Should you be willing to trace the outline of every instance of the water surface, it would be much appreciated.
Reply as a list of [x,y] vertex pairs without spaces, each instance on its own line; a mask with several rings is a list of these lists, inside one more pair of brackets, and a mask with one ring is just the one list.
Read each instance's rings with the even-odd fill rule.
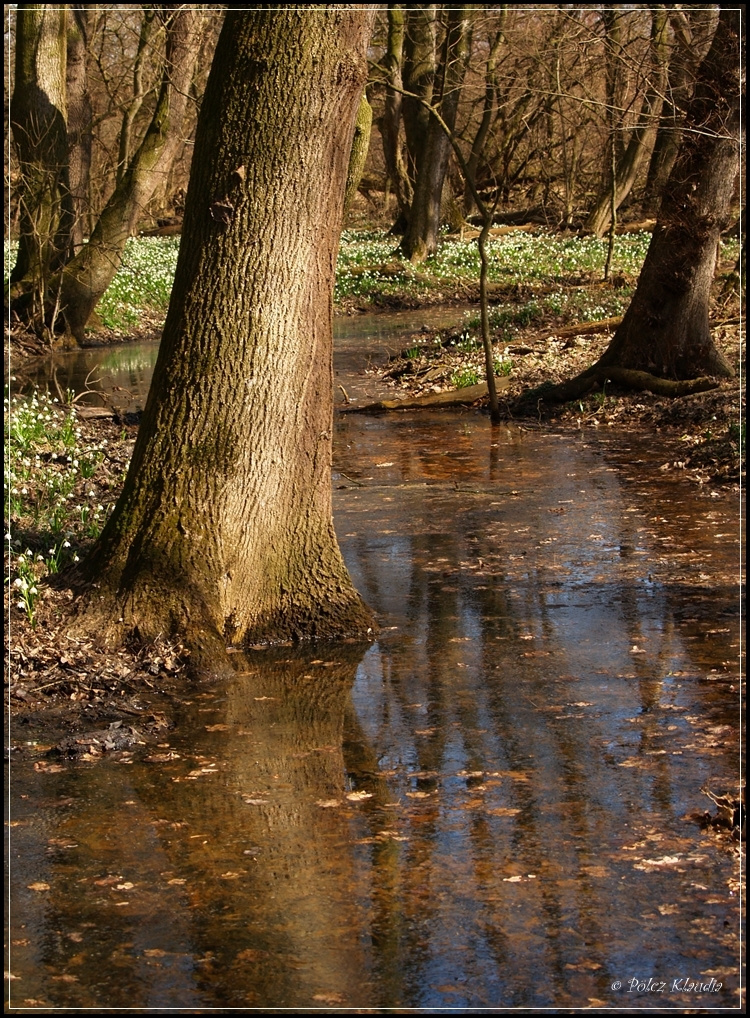
[[[608,434],[563,435],[491,424],[479,413],[430,412],[378,417],[337,416],[334,484],[336,528],[353,579],[383,625],[373,645],[326,645],[303,651],[290,647],[235,655],[236,676],[221,688],[191,688],[156,744],[92,761],[60,763],[39,746],[11,769],[10,860],[10,995],[15,1008],[243,1009],[736,1008],[739,971],[736,857],[698,825],[694,815],[710,806],[700,787],[732,788],[737,782],[738,531],[734,501],[658,475],[651,444],[625,447]],[[362,399],[373,381],[355,370],[399,335],[367,345],[361,337],[339,339],[338,381]],[[128,701],[135,722],[159,720],[161,708],[140,695]]]

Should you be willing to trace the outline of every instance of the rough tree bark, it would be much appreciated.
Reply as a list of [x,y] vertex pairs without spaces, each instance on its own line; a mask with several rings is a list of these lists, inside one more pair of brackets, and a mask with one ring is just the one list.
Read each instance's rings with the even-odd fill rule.
[[84,596],[80,625],[113,641],[134,633],[147,640],[162,634],[184,640],[196,672],[214,673],[225,660],[225,644],[367,634],[374,623],[349,578],[337,544],[331,517],[332,343],[332,293],[347,170],[357,108],[367,74],[366,55],[374,7],[281,9],[227,14],[200,113],[176,277],[154,377],[122,496],[82,572],[93,585]]
[[[633,299],[607,350],[597,363],[573,380],[549,391],[546,396],[561,399],[575,398],[598,381],[609,378],[644,389],[649,377],[680,381],[698,376],[731,377],[734,370],[712,340],[709,324],[709,302],[720,236],[729,221],[739,164],[742,88],[740,77],[740,22],[738,9],[723,8],[710,49],[698,71],[695,91],[688,107],[682,145],[664,193],[657,222]],[[684,385],[674,386],[674,394],[682,394]]]

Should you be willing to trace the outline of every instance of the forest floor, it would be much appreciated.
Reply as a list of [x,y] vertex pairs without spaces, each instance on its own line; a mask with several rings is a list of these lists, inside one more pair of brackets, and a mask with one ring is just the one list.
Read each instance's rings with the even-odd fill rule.
[[[86,553],[119,494],[138,428],[133,415],[90,418],[50,400],[38,403],[39,426],[19,455],[27,470],[11,478],[10,512],[6,517],[6,700],[12,720],[11,752],[23,752],[24,741],[50,741],[68,755],[105,753],[107,747],[131,738],[133,718],[137,718],[139,735],[160,724],[154,703],[179,695],[185,683],[180,647],[167,644],[105,652],[89,641],[71,639],[64,633],[74,596],[64,581],[64,568]],[[736,377],[700,394],[673,399],[606,388],[568,404],[523,403],[519,396],[542,383],[569,379],[594,362],[606,347],[615,324],[574,326],[551,313],[535,314],[527,325],[517,316],[510,329],[500,321],[495,328],[496,371],[507,383],[500,394],[502,414],[509,420],[532,418],[537,426],[561,429],[613,428],[656,435],[664,458],[660,469],[683,477],[685,484],[723,488],[726,496],[740,498],[744,479],[744,381],[741,374],[742,318],[738,292],[721,293],[718,283],[711,323],[715,340],[735,368]],[[467,323],[450,331],[423,328],[406,339],[402,350],[373,372],[401,398],[472,385],[485,376],[475,320]],[[464,283],[430,290],[422,296],[390,294],[378,305],[388,309],[465,303],[477,294]],[[76,522],[39,518],[43,487],[59,483],[66,506],[75,506]],[[511,290],[495,287],[492,302],[527,307],[529,294],[518,286]],[[24,358],[37,352],[18,335],[13,345],[13,369],[22,371]],[[142,337],[151,325],[115,334],[111,331],[92,336],[92,342]],[[373,307],[351,299],[340,301],[339,309],[351,313]],[[17,410],[6,395],[6,418]],[[68,483],[60,479],[75,464]],[[144,716],[143,697],[152,705]]]

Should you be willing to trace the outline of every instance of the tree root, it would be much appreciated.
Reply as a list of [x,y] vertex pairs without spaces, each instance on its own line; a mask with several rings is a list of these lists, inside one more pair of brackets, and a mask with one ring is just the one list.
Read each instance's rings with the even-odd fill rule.
[[719,384],[715,379],[705,376],[684,380],[674,380],[658,377],[648,372],[615,366],[594,365],[571,380],[556,385],[545,383],[527,393],[521,398],[524,403],[541,400],[552,402],[566,402],[579,398],[598,386],[611,382],[628,389],[636,391],[646,391],[665,397],[676,398],[717,388]]

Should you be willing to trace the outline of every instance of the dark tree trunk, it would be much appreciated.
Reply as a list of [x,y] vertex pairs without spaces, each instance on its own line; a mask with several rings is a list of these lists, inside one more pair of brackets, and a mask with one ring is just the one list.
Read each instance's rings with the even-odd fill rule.
[[468,23],[468,7],[449,8],[445,42],[438,80],[437,94],[433,100],[443,122],[430,115],[428,119],[424,150],[418,165],[408,226],[401,247],[403,254],[413,262],[420,262],[437,250],[439,234],[442,192],[447,170],[451,146],[447,132],[454,132],[459,98],[466,66],[466,39]]
[[183,639],[192,654],[195,671],[221,668],[226,640],[235,643],[367,634],[374,622],[350,581],[338,547],[331,516],[332,348],[332,294],[348,160],[358,104],[366,77],[366,54],[374,8],[307,8],[227,14],[200,113],[176,278],[151,389],[123,493],[84,570],[92,584],[80,624],[118,640],[131,631],[148,640],[161,633]]
[[427,141],[429,118],[429,109],[433,96],[433,88],[436,71],[436,5],[406,5],[406,25],[405,29],[403,83],[405,92],[402,107],[407,153],[407,163],[409,178],[413,186],[423,160]]
[[384,62],[386,73],[386,91],[384,112],[380,126],[387,174],[396,194],[398,212],[394,232],[404,232],[413,194],[413,190],[407,171],[400,131],[403,86],[402,67],[405,19],[403,9],[399,6],[388,8],[388,33],[387,50]]
[[[16,51],[14,89],[10,110],[10,121],[19,157],[20,238],[16,264],[10,275],[11,297],[29,290],[28,302],[41,317],[46,286],[70,253],[73,212],[69,181],[67,137],[66,68],[66,8],[46,5],[19,5],[16,27]],[[47,326],[54,324],[47,318]]]
[[739,11],[724,8],[711,47],[698,72],[696,90],[688,108],[682,146],[664,193],[657,223],[633,300],[611,343],[598,365],[640,369],[665,378],[684,379],[701,374],[730,377],[733,370],[712,341],[709,325],[709,302],[720,235],[729,222],[739,159],[741,88],[739,77]]

